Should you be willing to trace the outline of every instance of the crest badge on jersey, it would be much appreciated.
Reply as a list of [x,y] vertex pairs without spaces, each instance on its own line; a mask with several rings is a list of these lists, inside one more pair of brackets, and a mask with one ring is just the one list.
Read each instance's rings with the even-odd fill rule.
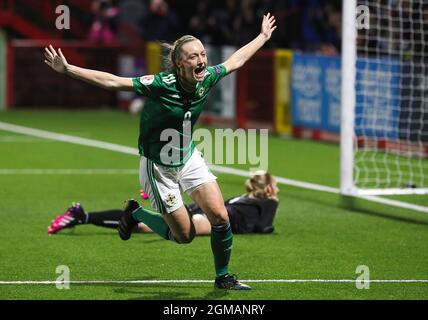
[[165,199],[166,204],[170,207],[174,206],[177,202],[177,200],[176,196],[172,194],[168,194]]
[[140,78],[140,82],[144,85],[151,85],[153,83],[154,79],[154,75],[147,75],[145,76],[144,76]]
[[204,87],[201,87],[198,92],[199,96],[202,97],[205,91]]

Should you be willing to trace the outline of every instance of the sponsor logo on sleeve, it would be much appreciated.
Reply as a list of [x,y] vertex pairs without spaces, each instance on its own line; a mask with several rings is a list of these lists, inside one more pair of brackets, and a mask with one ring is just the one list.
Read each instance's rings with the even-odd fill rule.
[[220,75],[222,72],[221,67],[219,66],[215,66],[214,69],[216,73]]
[[154,79],[154,75],[147,75],[145,76],[144,76],[140,78],[140,82],[144,85],[151,85],[153,83]]

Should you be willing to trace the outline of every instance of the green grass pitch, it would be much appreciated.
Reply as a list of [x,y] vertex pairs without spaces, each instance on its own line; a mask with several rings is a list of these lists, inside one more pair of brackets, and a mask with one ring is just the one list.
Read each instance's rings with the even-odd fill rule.
[[[70,281],[99,280],[212,280],[214,273],[209,237],[198,237],[190,245],[178,245],[151,234],[136,234],[127,242],[121,241],[114,230],[90,226],[83,226],[51,236],[47,236],[47,227],[53,218],[64,211],[74,201],[80,201],[88,211],[93,211],[121,207],[124,200],[131,197],[138,197],[139,185],[137,174],[83,174],[79,175],[53,174],[38,175],[6,171],[25,169],[138,169],[139,157],[106,150],[28,136],[0,130],[0,281],[56,281],[56,266],[63,265],[70,267]],[[356,199],[351,207],[346,207],[339,195],[281,185],[280,204],[275,223],[275,232],[271,235],[235,235],[230,269],[242,279],[263,280],[322,279],[326,280],[357,279],[356,269],[360,265],[369,266],[371,280],[428,280],[428,214]],[[248,292],[219,292],[214,290],[212,283],[153,283],[134,284],[126,283],[71,284],[70,289],[59,290],[52,284],[0,284],[0,299],[257,299],[428,299],[428,283],[370,283],[370,289],[357,289],[355,282],[252,282],[253,290]],[[138,127],[138,119],[122,112],[51,112],[16,111],[0,113],[0,121],[61,133],[136,147]],[[269,170],[277,176],[334,187],[339,186],[339,147],[336,145],[273,137],[269,137]],[[218,180],[225,198],[243,193],[244,177],[218,173]],[[407,196],[393,198],[428,207],[428,196]],[[245,165],[235,166],[242,169]]]

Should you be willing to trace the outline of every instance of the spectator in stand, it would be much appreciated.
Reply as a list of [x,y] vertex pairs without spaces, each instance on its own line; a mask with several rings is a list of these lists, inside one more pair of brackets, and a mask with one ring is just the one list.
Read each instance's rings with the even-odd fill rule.
[[211,1],[199,1],[196,6],[196,10],[190,19],[188,29],[189,27],[189,33],[193,34],[204,42],[209,44],[213,44],[213,38],[215,35],[215,28],[217,27],[215,22],[215,18],[212,12]]
[[302,9],[302,28],[303,42],[301,45],[301,49],[305,51],[314,52],[325,55],[336,55],[339,53],[341,42],[341,3],[336,0],[326,0],[322,1],[316,0],[307,0]]
[[305,51],[314,51],[320,46],[321,42],[321,34],[320,26],[323,22],[323,7],[321,3],[317,0],[307,0],[302,9],[302,18],[301,22],[302,32],[302,41],[303,39],[302,48]]
[[214,9],[213,14],[215,18],[215,24],[217,32],[214,35],[213,40],[213,44],[220,45],[230,45],[234,44],[235,36],[235,23],[240,13],[240,0],[227,0],[220,2],[216,3],[217,7]]
[[290,0],[286,1],[277,1],[273,2],[273,9],[270,11],[274,12],[281,22],[278,26],[276,34],[273,40],[273,44],[277,47],[283,48],[300,49],[302,41],[302,14],[303,2],[298,0]]
[[88,36],[89,40],[96,42],[107,44],[114,43],[116,40],[117,20],[118,13],[118,9],[111,0],[98,0],[93,2],[93,10],[95,17],[94,21],[92,25]]
[[118,4],[119,9],[118,24],[118,33],[121,42],[131,44],[135,44],[136,41],[141,41],[142,33],[142,22],[144,15],[147,10],[148,5],[144,1],[138,0],[121,0]]
[[171,41],[177,37],[178,22],[177,17],[174,11],[169,7],[168,3],[164,0],[150,0],[148,12],[145,15],[142,22],[143,30],[143,36],[144,40],[149,41],[156,41],[160,40],[165,41]]
[[257,16],[256,4],[254,0],[242,0],[241,5],[241,10],[240,8],[241,13],[236,19],[234,28],[235,30],[235,39],[234,44],[237,46],[241,46],[249,42],[252,37],[257,31],[257,21],[260,19]]
[[341,5],[339,1],[333,0],[327,0],[324,9],[324,17],[322,20],[326,22],[321,26],[321,44],[318,53],[325,55],[338,55],[340,51],[341,45],[341,38],[342,20]]

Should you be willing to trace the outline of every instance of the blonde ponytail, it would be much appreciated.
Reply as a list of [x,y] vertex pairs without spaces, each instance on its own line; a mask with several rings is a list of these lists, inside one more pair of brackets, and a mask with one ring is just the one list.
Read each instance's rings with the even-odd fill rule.
[[276,196],[268,193],[266,189],[267,186],[272,184],[272,175],[264,171],[260,170],[253,173],[250,179],[247,179],[245,183],[245,187],[249,197],[251,198],[264,199],[271,199],[278,200]]

